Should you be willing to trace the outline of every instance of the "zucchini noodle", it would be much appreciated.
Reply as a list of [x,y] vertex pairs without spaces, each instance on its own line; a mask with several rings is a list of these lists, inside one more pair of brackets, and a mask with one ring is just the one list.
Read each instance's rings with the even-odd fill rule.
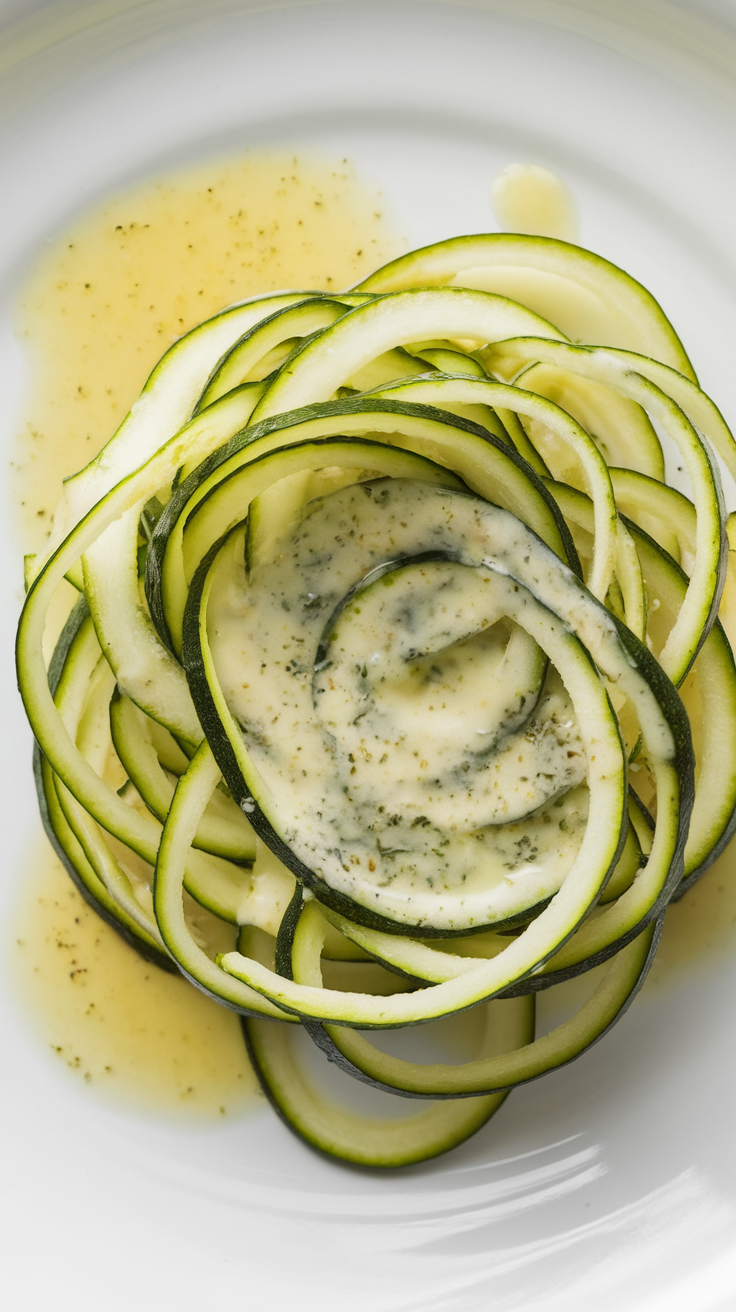
[[[425,1160],[464,1141],[493,1115],[510,1090],[578,1058],[622,1016],[648,973],[667,907],[709,867],[736,829],[736,668],[730,642],[734,588],[720,469],[736,477],[736,445],[718,409],[701,391],[677,334],[649,293],[617,267],[577,246],[538,237],[491,235],[448,240],[396,260],[345,293],[285,292],[234,305],[179,339],[161,359],[130,414],[99,455],[67,482],[46,553],[30,563],[17,643],[18,683],[37,742],[35,768],[42,817],[51,842],[87,901],[141,953],[241,1014],[245,1043],[268,1098],[289,1126],[319,1151],[362,1165],[392,1167]],[[606,340],[582,345],[562,309],[566,330],[482,286],[505,264],[596,298]],[[390,1055],[365,1033],[424,1025],[441,1035],[466,1010],[476,1018],[470,1059],[428,1063]],[[313,1080],[303,1046],[311,1043],[345,1073],[379,1090],[388,1114],[372,1119],[344,1109]],[[550,1033],[535,1034],[536,995],[597,968],[587,1001]],[[49,604],[65,576],[80,592],[47,671],[40,653]],[[660,433],[675,448],[689,479],[689,497],[667,485]],[[394,1097],[421,1099],[412,1115],[396,1114]]]

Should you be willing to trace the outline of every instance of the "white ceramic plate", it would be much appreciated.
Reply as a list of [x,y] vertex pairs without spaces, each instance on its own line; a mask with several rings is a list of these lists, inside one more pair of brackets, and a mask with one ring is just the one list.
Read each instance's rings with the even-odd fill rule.
[[[270,1308],[493,1310],[699,1312],[736,1306],[736,1137],[733,1132],[735,935],[733,958],[721,944],[646,991],[613,1034],[575,1066],[516,1093],[480,1136],[436,1163],[386,1176],[349,1170],[311,1155],[266,1109],[232,1124],[187,1129],[108,1107],[92,1099],[51,1062],[28,1032],[9,988],[3,1006],[2,1156],[7,1210],[2,1283],[13,1309],[194,1309],[227,1301]],[[5,1],[0,19],[25,14],[25,26],[4,42],[6,69],[0,93],[0,274],[3,284],[1,423],[8,444],[19,412],[23,380],[8,316],[18,278],[46,236],[105,191],[174,164],[241,146],[280,143],[347,155],[383,189],[412,245],[493,225],[487,196],[492,175],[512,160],[536,161],[562,174],[580,202],[583,242],[622,265],[654,290],[683,336],[702,380],[734,422],[733,363],[736,296],[734,127],[736,123],[736,8],[574,2],[249,4],[239,0],[155,0],[21,6]],[[31,747],[13,688],[10,647],[21,573],[5,513],[1,547],[4,742],[3,899],[8,904],[35,818],[29,773],[19,766]]]

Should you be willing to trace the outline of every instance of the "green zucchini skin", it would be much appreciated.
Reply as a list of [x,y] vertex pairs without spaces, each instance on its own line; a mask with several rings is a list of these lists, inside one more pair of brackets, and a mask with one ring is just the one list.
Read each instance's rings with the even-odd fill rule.
[[[635,503],[642,515],[651,503],[656,510],[656,518],[668,534],[683,539],[687,551],[694,551],[695,527],[695,507],[682,494],[664,484],[656,483],[640,474],[614,469],[612,473],[615,484],[626,498],[627,505]],[[675,896],[679,898],[712,863],[723,850],[736,830],[736,761],[732,760],[729,768],[723,768],[717,779],[709,781],[706,803],[713,814],[704,850],[702,840],[699,855],[694,857],[686,848],[684,876]],[[678,614],[690,580],[681,565],[670,553],[663,541],[655,538],[634,518],[620,512],[620,520],[632,537],[645,576],[653,575],[649,585],[657,599],[669,595],[668,608]],[[731,648],[721,623],[704,610],[702,621],[708,632],[692,664],[696,672],[706,660],[712,668],[714,662],[720,669],[718,716],[727,714],[728,706],[736,714],[736,666]],[[563,509],[573,501],[578,516],[588,500],[583,494],[563,485],[550,482],[549,488],[558,498]],[[690,821],[698,820],[697,809],[699,796],[704,787],[701,779],[696,790],[696,803]],[[716,737],[720,737],[720,717],[714,731]],[[687,843],[692,844],[694,836],[691,828]],[[708,743],[704,742],[700,752],[707,753]]]
[[578,577],[582,577],[582,570],[570,531],[558,506],[539,476],[522,456],[488,431],[467,419],[425,405],[358,396],[350,399],[310,406],[260,421],[238,432],[223,446],[209,456],[177,486],[158,520],[151,538],[146,560],[145,591],[152,619],[161,640],[173,654],[174,648],[162,595],[162,573],[167,544],[172,531],[198,489],[232,459],[262,439],[317,421],[334,420],[334,434],[340,435],[340,419],[350,416],[396,416],[399,431],[401,418],[428,419],[466,433],[497,449],[526,476],[534,491],[545,504],[559,534],[567,564]]
[[[695,796],[695,766],[689,720],[676,690],[646,646],[619,620],[613,617],[619,635],[634,664],[646,671],[645,677],[655,694],[671,730],[675,745],[675,765],[680,787],[679,812],[676,843],[667,877],[656,899],[646,914],[618,938],[575,965],[555,970],[552,960],[539,975],[530,977],[506,990],[499,996],[512,997],[523,991],[538,991],[564,982],[585,970],[591,969],[608,961],[633,941],[654,922],[659,924],[667,906],[682,883],[684,871],[684,858],[690,819]],[[655,941],[661,936],[661,923]]]
[[[643,985],[657,951],[665,917],[661,916],[642,932],[640,952],[614,1006],[609,1013],[602,1016],[600,1023],[571,1042],[564,1053],[549,1053],[542,1057],[535,1069],[522,1069],[486,1083],[481,1072],[476,1081],[465,1080],[465,1087],[448,1090],[445,1086],[452,1081],[452,1069],[433,1088],[431,1075],[419,1088],[407,1081],[406,1085],[401,1084],[401,1075],[395,1075],[389,1080],[381,1077],[382,1055],[377,1048],[375,1064],[369,1060],[360,1064],[350,1053],[350,1045],[346,1042],[351,1033],[337,1026],[311,1024],[308,1028],[309,1035],[327,1057],[347,1073],[373,1087],[409,1098],[454,1099],[511,1091],[515,1088],[534,1082],[580,1058],[606,1036],[626,1013]],[[528,1045],[532,1049],[535,1043],[531,1039]],[[635,938],[629,946],[638,944]],[[409,1068],[413,1063],[401,1063]],[[540,1049],[545,1041],[540,1040]]]
[[295,337],[310,337],[345,313],[348,308],[338,300],[317,293],[268,315],[239,337],[220,359],[210,374],[193,413],[197,414],[222,395],[243,383],[243,370],[247,374],[271,349]]
[[[151,739],[145,737],[147,727],[150,723],[139,709],[116,689],[110,704],[110,722],[113,746],[128,777],[151,812],[163,825],[173,797],[174,787],[160,764]],[[193,845],[213,855],[222,857],[240,865],[251,865],[255,855],[254,838],[241,812],[231,801],[223,797],[220,815],[203,817],[203,822]]]
[[[294,1034],[285,1028],[242,1016],[241,1025],[247,1052],[268,1101],[287,1128],[317,1153],[359,1166],[383,1170],[400,1168],[431,1159],[451,1150],[479,1131],[500,1108],[508,1094],[505,1090],[475,1097],[435,1100],[436,1109],[418,1116],[377,1124],[348,1116],[313,1089],[292,1091],[300,1070],[279,1069],[279,1047],[288,1046]],[[303,1020],[302,1027],[336,1068],[389,1095],[408,1096],[401,1090],[372,1079],[347,1060],[329,1039],[323,1026]],[[291,945],[303,906],[302,888],[298,887],[284,915],[275,946],[276,967],[289,977],[291,973]],[[530,998],[522,1003],[513,1018],[512,1041],[520,1047],[534,1040],[534,1001]]]
[[[696,510],[690,501],[674,489],[628,470],[613,469],[614,484],[626,499],[626,504],[644,515],[651,504],[655,510],[661,539],[656,539],[635,519],[619,511],[621,521],[631,536],[645,576],[653,575],[648,586],[658,600],[668,596],[667,608],[678,614],[690,580],[661,538],[681,538],[687,551],[694,552]],[[685,867],[682,880],[673,898],[679,898],[712,863],[723,850],[736,830],[736,761],[732,760],[706,785],[699,779],[685,854]],[[703,625],[708,625],[708,633],[692,665],[697,673],[704,662],[719,669],[718,720],[709,739],[712,751],[713,736],[721,740],[721,716],[736,712],[736,666],[731,648],[720,621],[714,620],[703,610]],[[588,500],[584,494],[559,483],[550,482],[549,487],[568,515],[574,506],[574,519],[591,518]],[[703,796],[711,815],[708,835],[702,838],[695,854],[688,851],[694,840],[692,822],[699,824],[698,805]],[[707,740],[700,749],[702,762],[710,747]]]
[[182,479],[176,479],[170,498],[157,520],[148,545],[144,582],[145,593],[152,621],[160,640],[172,655],[176,654],[165,613],[161,592],[163,559],[169,535],[183,509],[198,486],[236,451],[241,449],[247,428],[239,432],[222,447],[213,452],[198,465],[197,469]]
[[[684,868],[681,880],[673,892],[671,900],[676,901],[680,900],[722,853],[736,832],[736,775],[730,781],[730,799],[726,799],[726,813],[720,822],[723,828],[713,831],[708,851],[693,869]],[[640,527],[622,517],[632,533],[641,554],[650,556],[661,564],[683,591],[687,585],[687,577],[681,566],[673,559],[665,549]],[[707,638],[709,642],[717,641],[733,687],[736,692],[736,662],[720,622],[716,619],[710,626]]]
[[293,895],[285,912],[281,922],[275,944],[275,970],[285,978],[293,980],[294,976],[292,964],[292,949],[294,937],[304,906],[304,896],[303,889],[297,881]]
[[171,956],[165,953],[152,941],[145,938],[132,921],[126,923],[122,918],[123,914],[110,899],[105,903],[93,890],[93,885],[99,882],[70,829],[63,833],[57,816],[56,824],[52,815],[53,802],[50,798],[44,774],[50,770],[37,744],[33,746],[33,770],[40,816],[45,833],[56,855],[64,867],[72,882],[91,909],[123,939],[139,956],[170,974],[180,975],[179,968]]
[[539,362],[560,363],[585,379],[600,382],[653,413],[677,447],[691,481],[698,522],[697,546],[692,571],[692,595],[687,596],[659,659],[677,686],[685,678],[717,615],[725,580],[727,550],[724,501],[720,478],[708,441],[704,441],[694,424],[698,423],[732,472],[736,466],[736,444],[717,410],[691,379],[645,357],[633,357],[630,352],[577,345],[520,339],[490,347],[490,357],[505,376],[508,371],[518,377],[518,365]]
[[279,1048],[289,1047],[292,1035],[285,1027],[253,1018],[241,1017],[241,1025],[248,1056],[271,1106],[285,1126],[312,1150],[331,1161],[336,1159],[353,1166],[384,1171],[407,1167],[436,1158],[458,1146],[480,1130],[502,1105],[507,1095],[503,1093],[454,1102],[446,1112],[447,1103],[440,1103],[427,1114],[372,1123],[366,1117],[352,1117],[320,1096],[312,1087],[299,1084],[301,1073],[297,1064],[279,1062]]
[[[579,1041],[561,1056],[553,1051],[549,1053],[548,1062],[525,1076],[517,1074],[503,1090],[495,1085],[485,1088],[479,1083],[476,1087],[450,1091],[444,1086],[451,1080],[451,1074],[432,1088],[431,1077],[428,1086],[421,1089],[403,1086],[396,1076],[389,1082],[376,1074],[383,1064],[383,1054],[377,1049],[374,1063],[358,1064],[345,1050],[345,1031],[340,1027],[317,1023],[303,1017],[302,1024],[307,1034],[328,1059],[346,1073],[374,1088],[409,1098],[467,1098],[504,1091],[532,1082],[580,1057],[610,1032],[628,1009],[644,982],[656,953],[665,917],[661,915],[641,932],[641,951],[613,1009],[603,1014],[599,1025],[579,1036]],[[276,969],[287,978],[294,979],[292,951],[304,904],[302,891],[298,888],[283,920],[276,947]],[[418,1070],[415,1063],[400,1063]],[[533,1032],[526,1043],[534,1045]]]
[[710,868],[723,853],[736,834],[736,805],[718,839],[710,849],[706,856],[694,870],[683,877],[671,897],[671,902],[679,902],[686,894]]
[[[46,835],[55,853],[78,891],[93,911],[145,960],[172,974],[179,975],[178,966],[171,956],[164,952],[131,921],[126,920],[97,878],[86,859],[82,850],[60,812],[53,791],[51,770],[37,742],[33,744],[33,772],[41,821]],[[61,678],[66,660],[76,636],[89,613],[84,596],[77,600],[63,629],[53,653],[48,672],[49,686],[53,696]],[[99,886],[102,895],[98,896],[95,891],[95,885]]]
[[418,283],[428,286],[444,285],[451,279],[457,281],[468,268],[508,263],[557,272],[584,286],[594,287],[599,295],[604,287],[622,292],[645,327],[642,340],[629,348],[655,357],[694,381],[695,373],[677,333],[650,292],[633,278],[611,262],[582,248],[554,238],[502,233],[480,233],[449,238],[398,257],[359,283],[355,290],[382,294],[413,287]]

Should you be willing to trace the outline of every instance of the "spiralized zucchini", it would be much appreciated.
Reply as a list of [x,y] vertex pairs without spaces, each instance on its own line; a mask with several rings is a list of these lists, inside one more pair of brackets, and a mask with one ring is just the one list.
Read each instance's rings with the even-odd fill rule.
[[[619,269],[583,249],[545,238],[491,235],[453,239],[400,258],[343,295],[285,292],[233,306],[179,340],[163,357],[124,424],[92,462],[67,482],[46,554],[31,563],[17,646],[19,686],[37,743],[36,772],[42,816],[51,841],[87,900],[139,950],[241,1014],[248,1050],[270,1100],[292,1129],[319,1150],[348,1161],[387,1167],[423,1160],[458,1144],[486,1122],[512,1088],[570,1062],[603,1036],[627,1008],[648,971],[666,910],[718,856],[736,828],[736,669],[730,643],[733,585],[718,462],[736,476],[736,445],[719,411],[700,389],[678,336],[648,292]],[[443,1035],[464,1011],[476,1017],[471,1059],[426,1063],[392,1055],[362,1032],[425,1025]],[[381,1092],[387,1115],[368,1118],[337,1104],[314,1077],[303,1045],[311,1040],[330,1062]],[[535,1037],[536,994],[597,968],[589,998],[559,1027]],[[81,591],[47,672],[41,650],[48,606],[64,576]],[[493,291],[497,270],[511,267],[559,309],[558,325]],[[574,304],[594,305],[604,339],[590,346],[577,341]],[[690,497],[669,486],[664,472],[673,450],[689,478]],[[396,1113],[395,1096],[428,1100],[409,1116]]]

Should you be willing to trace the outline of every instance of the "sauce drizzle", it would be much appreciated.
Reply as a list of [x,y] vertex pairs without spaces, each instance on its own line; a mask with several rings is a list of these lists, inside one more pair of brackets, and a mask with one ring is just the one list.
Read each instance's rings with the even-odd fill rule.
[[[12,468],[14,503],[19,506],[19,532],[25,552],[42,548],[64,477],[81,467],[113,434],[163,351],[181,334],[226,305],[263,291],[292,287],[335,290],[351,284],[403,249],[385,216],[382,195],[359,180],[350,161],[307,158],[285,151],[243,154],[172,173],[109,198],[48,245],[21,294],[17,328],[30,357],[32,389]],[[237,1018],[176,977],[146,962],[87,906],[41,837],[31,853],[12,930],[13,976],[41,1037],[62,1062],[94,1088],[152,1111],[216,1117],[240,1112],[254,1097],[258,1086],[246,1056]],[[70,588],[55,619],[59,628],[72,595]]]

